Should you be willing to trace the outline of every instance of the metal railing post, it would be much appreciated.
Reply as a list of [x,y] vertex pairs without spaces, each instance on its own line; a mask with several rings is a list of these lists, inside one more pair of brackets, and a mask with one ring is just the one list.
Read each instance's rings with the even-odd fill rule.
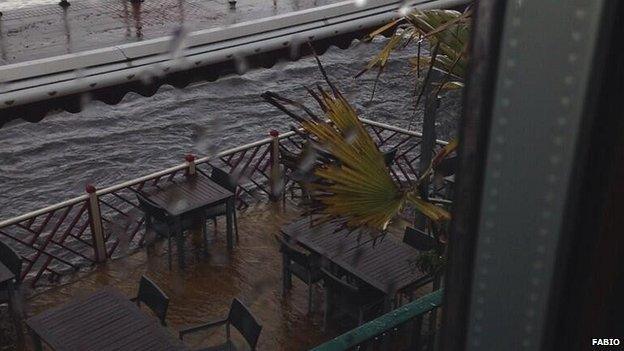
[[271,201],[276,201],[280,198],[281,192],[281,174],[279,162],[279,132],[276,130],[271,130],[269,133],[272,139],[271,142],[270,161],[271,166],[270,185],[270,197]]
[[88,184],[85,189],[88,194],[88,206],[89,222],[93,241],[95,258],[96,262],[104,262],[107,258],[107,254],[106,250],[102,220],[98,197],[95,186]]
[[195,156],[191,154],[189,154],[185,156],[185,160],[187,164],[187,174],[190,175],[195,175],[196,173],[196,169]]

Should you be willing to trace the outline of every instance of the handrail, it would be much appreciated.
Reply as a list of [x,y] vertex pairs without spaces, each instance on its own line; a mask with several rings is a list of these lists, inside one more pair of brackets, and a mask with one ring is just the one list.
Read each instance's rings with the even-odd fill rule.
[[[15,224],[34,217],[87,200],[88,195],[81,195],[71,199],[37,210],[5,220],[0,221],[0,228]],[[121,183],[97,190],[97,195],[99,196],[111,193],[127,187],[171,173],[183,169],[188,166],[185,162],[175,166],[137,178]],[[214,159],[231,155],[243,150],[270,143],[272,139],[271,136],[260,140],[223,151],[215,155],[202,157],[195,161],[196,164],[202,164]],[[374,121],[367,119],[361,118],[361,121],[369,125],[385,129],[399,133],[416,137],[422,137],[422,133],[408,130],[398,127]],[[282,139],[294,136],[296,134],[293,130],[285,133],[279,134],[278,138]],[[435,141],[440,145],[446,145],[447,142],[440,140]]]
[[[229,61],[234,57],[247,53],[270,53],[282,50],[285,42],[289,45],[295,45],[294,38],[319,40],[357,31],[365,28],[381,26],[397,16],[396,10],[404,5],[422,9],[463,5],[470,0],[415,0],[407,3],[399,0],[381,0],[369,1],[361,7],[356,1],[351,0],[229,26],[198,31],[188,34],[189,47],[184,50],[180,60],[172,59],[170,51],[170,36],[150,40],[38,60],[7,65],[0,68],[3,83],[7,85],[2,97],[0,112],[4,109],[49,100],[52,92],[55,98],[141,81],[146,71],[153,71],[165,75]],[[83,77],[77,79],[74,70],[82,70]]]
[[[361,121],[369,125],[375,126],[400,133],[414,136],[422,138],[423,134],[421,132],[406,130],[406,129],[387,124],[363,118],[360,118]],[[436,139],[436,143],[443,146],[447,145],[448,143],[447,141]]]
[[400,325],[416,317],[441,306],[443,294],[443,289],[439,289],[412,302],[364,324],[310,350],[311,351],[341,351],[358,345]]

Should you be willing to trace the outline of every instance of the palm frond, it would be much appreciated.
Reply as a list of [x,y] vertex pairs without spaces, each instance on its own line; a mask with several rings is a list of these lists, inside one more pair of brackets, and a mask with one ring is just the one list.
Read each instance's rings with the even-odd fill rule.
[[[446,221],[451,217],[444,209],[420,199],[415,188],[408,190],[402,189],[393,179],[380,151],[358,116],[355,110],[334,84],[332,84],[317,58],[322,75],[331,89],[327,91],[320,87],[315,90],[307,89],[318,104],[324,118],[318,116],[303,104],[280,96],[272,92],[267,92],[262,95],[268,102],[282,110],[300,124],[308,141],[332,156],[331,160],[325,161],[314,169],[314,173],[320,180],[310,184],[316,206],[312,211],[323,220],[337,220],[350,228],[358,228],[362,227],[385,230],[392,220],[397,217],[407,203],[411,203],[415,208],[434,221]],[[293,112],[292,107],[304,112]]]

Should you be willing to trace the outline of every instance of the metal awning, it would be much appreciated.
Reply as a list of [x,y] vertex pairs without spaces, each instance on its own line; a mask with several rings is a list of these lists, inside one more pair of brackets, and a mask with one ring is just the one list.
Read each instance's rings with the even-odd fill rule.
[[[193,82],[205,80],[212,81],[229,74],[243,74],[246,69],[262,67],[269,68],[281,60],[296,60],[311,53],[308,41],[317,53],[322,54],[332,45],[346,49],[354,39],[362,37],[382,25],[397,17],[397,10],[406,2],[394,0],[370,0],[364,5],[359,5],[353,0],[254,21],[194,32],[184,37],[184,50],[171,50],[176,40],[170,36],[157,39],[8,65],[0,67],[0,127],[11,120],[22,119],[36,123],[52,111],[63,110],[76,113],[80,111],[84,96],[110,104],[117,104],[129,91],[145,96],[154,95],[162,84],[168,84],[181,88]],[[418,0],[408,5],[421,9],[454,7],[466,4],[469,0]]]

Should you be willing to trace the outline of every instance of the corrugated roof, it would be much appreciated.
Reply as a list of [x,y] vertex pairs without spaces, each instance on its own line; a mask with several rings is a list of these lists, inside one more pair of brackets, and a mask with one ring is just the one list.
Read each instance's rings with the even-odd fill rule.
[[[296,60],[311,53],[308,41],[320,55],[331,45],[346,49],[354,39],[363,37],[372,30],[396,17],[398,8],[403,5],[403,1],[389,0],[369,0],[365,6],[359,6],[353,1],[344,2],[227,27],[204,30],[191,33],[185,38],[185,48],[173,57],[171,50],[172,37],[166,37],[90,51],[9,65],[0,67],[0,86],[3,90],[0,96],[0,127],[11,120],[22,119],[37,123],[51,111],[62,110],[75,113],[81,110],[85,93],[92,99],[99,100],[109,104],[117,104],[130,91],[146,96],[154,95],[162,84],[169,84],[181,88],[193,82],[206,80],[213,81],[227,74],[243,74],[243,69],[268,68],[281,60]],[[445,8],[466,4],[468,0],[421,0],[410,4],[420,8]]]

